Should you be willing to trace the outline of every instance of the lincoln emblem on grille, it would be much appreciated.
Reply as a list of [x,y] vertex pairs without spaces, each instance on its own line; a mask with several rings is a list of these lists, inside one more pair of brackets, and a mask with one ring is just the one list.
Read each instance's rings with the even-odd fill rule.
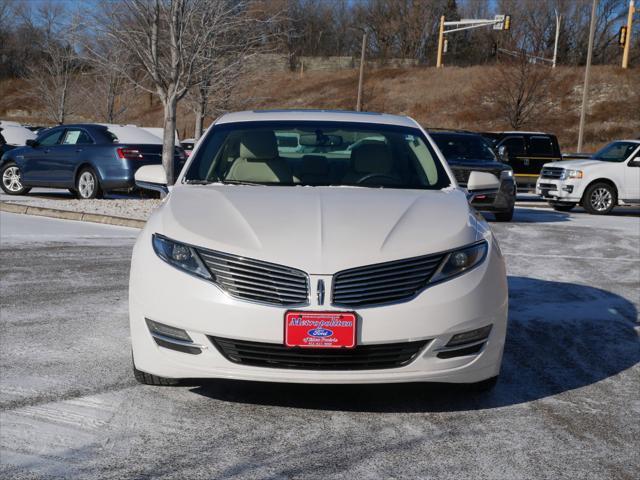
[[324,280],[320,279],[317,284],[317,297],[318,305],[323,305],[324,301],[325,291]]

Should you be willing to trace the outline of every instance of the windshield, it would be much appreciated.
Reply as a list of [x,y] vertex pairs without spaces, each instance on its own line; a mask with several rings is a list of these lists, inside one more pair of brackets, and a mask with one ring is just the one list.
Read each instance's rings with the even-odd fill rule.
[[489,161],[496,162],[497,160],[493,151],[486,140],[479,135],[467,134],[430,133],[432,137],[445,157],[449,161]]
[[614,162],[621,162],[628,158],[639,145],[638,143],[630,142],[621,142],[613,142],[607,145],[593,155],[592,158],[603,161]]
[[226,124],[214,127],[204,140],[184,178],[185,183],[213,183],[288,186],[351,186],[417,189],[440,189],[450,185],[450,181],[442,165],[420,130],[403,127],[355,123],[298,121],[294,122],[253,122]]

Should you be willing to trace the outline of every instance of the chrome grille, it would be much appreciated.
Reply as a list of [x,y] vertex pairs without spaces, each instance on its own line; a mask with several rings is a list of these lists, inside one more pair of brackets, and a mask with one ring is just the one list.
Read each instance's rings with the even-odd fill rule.
[[211,273],[214,277],[214,281],[231,296],[242,299],[276,305],[288,306],[308,303],[308,277],[305,272],[284,266],[230,254],[197,248],[198,253]]
[[562,176],[564,170],[563,168],[555,167],[544,167],[541,171],[541,178],[560,179]]
[[361,307],[410,299],[425,287],[428,281],[435,272],[446,254],[438,254],[418,257],[355,268],[338,272],[334,277],[332,296],[332,302],[336,305],[351,307]]

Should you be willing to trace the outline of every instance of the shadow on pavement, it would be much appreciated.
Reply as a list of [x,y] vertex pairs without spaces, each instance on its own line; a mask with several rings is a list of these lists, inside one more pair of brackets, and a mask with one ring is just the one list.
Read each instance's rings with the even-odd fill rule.
[[437,384],[342,385],[314,385],[280,384],[223,380],[207,381],[192,389],[194,393],[218,400],[240,403],[323,410],[371,412],[410,412],[449,411],[486,409],[518,404],[554,395],[593,384],[626,370],[640,361],[640,341],[634,328],[637,324],[638,312],[632,303],[616,294],[588,286],[520,277],[510,277],[510,320],[500,380],[494,390],[486,393],[473,393],[456,386]]

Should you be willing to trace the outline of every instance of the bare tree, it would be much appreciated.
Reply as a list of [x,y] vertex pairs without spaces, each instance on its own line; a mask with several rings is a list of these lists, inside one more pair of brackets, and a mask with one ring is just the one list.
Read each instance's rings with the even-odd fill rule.
[[[131,64],[129,53],[121,48],[104,43],[104,38],[98,37],[91,40],[90,52],[100,52],[99,56],[92,53],[88,58],[91,68],[84,72],[82,86],[82,97],[87,101],[84,102],[85,108],[91,110],[92,116],[108,123],[116,123],[121,121],[130,104],[128,99],[134,97],[135,87],[120,73],[119,68],[113,68],[114,65],[126,66]],[[102,59],[109,59],[104,63]]]
[[[211,67],[208,52],[225,50],[230,57],[239,50],[244,50],[251,41],[251,29],[247,27],[250,19],[246,14],[246,3],[227,0],[121,0],[116,4],[110,2],[102,20],[102,29],[110,41],[131,53],[142,75],[133,75],[130,68],[116,64],[103,57],[104,61],[140,88],[155,93],[161,100],[164,112],[163,164],[166,170],[169,184],[174,182],[174,169],[173,165],[177,107],[188,91],[202,81],[202,72]],[[229,31],[243,30],[248,32],[241,44],[225,42],[230,38],[237,42],[241,37],[226,35]]]
[[492,92],[489,96],[489,100],[497,109],[499,114],[513,129],[518,130],[529,122],[534,115],[542,113],[549,107],[548,94],[548,88],[551,70],[547,67],[531,63],[524,51],[514,64],[504,64],[499,66],[497,78],[492,79]]
[[34,36],[39,40],[40,57],[26,66],[27,74],[26,78],[31,87],[31,93],[37,97],[43,104],[47,118],[62,125],[73,109],[72,96],[72,86],[82,68],[82,62],[76,50],[76,46],[80,29],[77,15],[72,17],[70,22],[59,4],[52,2],[47,2],[40,5],[35,13],[25,10],[19,11],[30,31],[35,32],[45,32],[41,37]]

